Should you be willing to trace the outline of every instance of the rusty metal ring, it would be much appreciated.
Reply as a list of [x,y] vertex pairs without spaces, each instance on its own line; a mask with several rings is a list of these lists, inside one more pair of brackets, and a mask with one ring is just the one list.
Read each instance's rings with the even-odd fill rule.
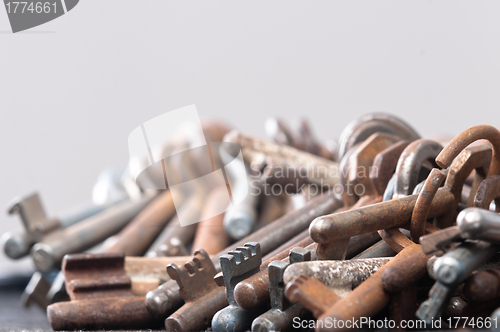
[[442,168],[446,168],[450,166],[455,158],[470,144],[478,140],[483,139],[488,140],[492,147],[493,153],[490,167],[489,168],[488,176],[496,175],[500,175],[500,132],[495,127],[488,125],[478,125],[469,128],[457,136],[450,142],[446,146],[436,158],[436,163]]
[[475,146],[471,146],[461,151],[459,155],[455,158],[448,171],[444,186],[447,190],[453,194],[455,198],[455,203],[453,207],[450,207],[449,212],[444,215],[437,217],[436,223],[438,227],[445,228],[453,225],[455,220],[455,213],[461,198],[462,190],[466,180],[473,170],[477,171],[475,175],[480,177],[488,172],[489,166],[490,168],[492,151],[490,145],[485,144]]
[[419,175],[425,161],[433,161],[439,154],[443,148],[441,144],[432,140],[426,139],[420,139],[409,144],[402,153],[398,161],[395,174],[396,174],[396,181],[394,193],[395,197],[402,196],[406,196],[411,194],[414,188],[419,183]]
[[419,194],[412,213],[410,231],[412,240],[416,243],[419,243],[419,237],[425,235],[427,214],[435,195],[438,189],[446,176],[444,172],[438,169],[434,168],[429,175],[423,186],[422,190]]

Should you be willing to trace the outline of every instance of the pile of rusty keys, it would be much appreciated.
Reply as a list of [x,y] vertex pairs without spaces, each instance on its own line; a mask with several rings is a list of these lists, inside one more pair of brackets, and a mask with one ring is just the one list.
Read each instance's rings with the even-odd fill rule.
[[[220,122],[204,122],[203,129],[209,141],[234,143],[240,147],[247,174],[231,182],[248,193],[241,203],[226,207],[223,198],[228,188],[199,188],[183,195],[182,214],[202,221],[182,227],[171,190],[148,190],[143,183],[158,181],[161,174],[148,173],[148,178],[136,183],[128,171],[122,175],[105,172],[94,187],[93,202],[54,217],[47,217],[38,193],[15,199],[8,212],[19,214],[25,228],[24,232],[4,234],[2,243],[6,255],[15,260],[30,255],[37,269],[22,296],[24,305],[36,304],[44,309],[54,330],[165,329],[169,331],[278,331],[297,330],[338,331],[358,327],[371,330],[392,330],[470,327],[496,329],[500,319],[500,171],[500,131],[489,125],[472,126],[454,138],[424,139],[410,126],[394,116],[376,113],[358,118],[347,126],[337,142],[322,143],[315,139],[307,122],[301,122],[297,132],[281,120],[272,118],[266,122],[266,130],[272,141],[259,139],[235,130]],[[184,151],[181,159],[171,161],[177,184],[209,173],[196,149],[188,149],[191,139],[184,137],[165,144],[165,149]]]

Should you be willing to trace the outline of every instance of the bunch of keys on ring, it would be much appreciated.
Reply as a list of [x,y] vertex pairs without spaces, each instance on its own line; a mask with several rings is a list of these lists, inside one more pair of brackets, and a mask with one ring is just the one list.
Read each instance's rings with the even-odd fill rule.
[[422,138],[410,124],[390,114],[374,113],[357,118],[328,140],[322,141],[305,119],[295,127],[278,118],[270,118],[263,124],[268,138],[259,138],[237,130],[222,121],[201,121],[194,127],[203,137],[180,130],[164,141],[151,120],[135,129],[129,138],[134,150],[145,154],[130,160],[121,171],[104,171],[94,186],[90,202],[54,215],[46,213],[39,192],[15,198],[7,211],[20,217],[25,230],[2,235],[3,250],[10,259],[31,257],[35,271],[20,300],[27,306],[35,305],[45,311],[53,330],[87,330],[160,329],[170,331],[341,331],[354,329],[391,331],[470,328],[500,330],[500,179],[500,131],[489,125],[475,125],[454,137],[442,136]]

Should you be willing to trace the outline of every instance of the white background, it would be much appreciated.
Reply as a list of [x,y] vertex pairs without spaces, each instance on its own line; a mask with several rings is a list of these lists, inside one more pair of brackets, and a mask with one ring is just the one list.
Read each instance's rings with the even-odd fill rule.
[[[351,119],[365,113],[379,111],[397,114],[409,122],[424,136],[444,133],[454,135],[474,124],[487,123],[497,126],[500,101],[500,1],[246,1],[166,1],[82,0],[73,10],[58,19],[22,33],[12,35],[5,10],[0,7],[0,170],[0,207],[5,207],[14,196],[38,190],[50,215],[89,199],[92,186],[100,170],[106,167],[125,165],[128,159],[127,136],[136,126],[157,115],[187,105],[196,104],[201,118],[224,118],[238,129],[257,135],[264,136],[263,124],[268,115],[280,116],[292,122],[307,116],[321,139],[336,138]],[[21,227],[19,220],[0,212],[0,233]],[[0,270],[29,267],[29,261],[19,264],[10,264],[1,253]]]

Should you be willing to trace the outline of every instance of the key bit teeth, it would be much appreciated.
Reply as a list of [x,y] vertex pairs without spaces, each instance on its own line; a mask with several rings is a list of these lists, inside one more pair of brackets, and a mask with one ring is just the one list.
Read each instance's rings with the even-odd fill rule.
[[[245,261],[246,260],[243,252],[238,250],[239,251],[231,251],[227,254],[232,256],[231,262],[235,265],[238,265]],[[237,249],[239,249],[238,247]]]
[[269,264],[268,268],[268,272],[270,281],[269,292],[270,290],[271,308],[276,309],[285,310],[288,305],[288,300],[284,296],[284,288],[283,277],[285,269],[290,265],[290,263],[281,261],[274,261]]
[[214,280],[218,286],[223,286],[225,285],[224,281],[223,274],[224,273],[220,272],[218,273],[214,276]]
[[180,283],[182,278],[181,279],[181,274],[183,273],[179,267],[175,264],[168,264],[167,267],[167,272],[172,279],[175,280]]
[[313,259],[312,255],[312,251],[308,249],[300,247],[296,247],[291,250],[289,255],[289,259],[291,264],[293,263],[306,261],[310,261]]
[[174,264],[169,264],[167,267],[167,271],[172,279],[176,281],[180,289],[181,296],[186,302],[193,301],[210,291],[217,286],[213,279],[216,274],[215,268],[207,253],[203,250],[200,250],[195,253],[196,257],[193,258],[193,260],[186,262],[183,266],[179,267]]
[[307,261],[311,259],[311,251],[305,248],[300,247],[296,247],[291,250],[289,256],[289,262],[278,261],[274,261],[269,264],[268,271],[270,283],[270,288],[271,305],[273,309],[285,310],[289,305],[288,301],[284,294],[284,290],[285,286],[284,281],[284,274],[287,267],[291,264],[296,262],[300,262]]
[[245,260],[250,258],[251,254],[251,248],[247,247],[237,247],[236,250],[242,254],[243,254]]
[[270,282],[274,282],[273,281],[277,284],[278,283],[283,282],[283,275],[285,270],[290,264],[291,263],[280,261],[273,261],[269,264],[268,269],[268,270],[270,281]]
[[185,263],[184,266],[189,275],[194,275],[192,274],[196,273],[196,266],[194,262],[193,261],[189,261]]
[[244,244],[244,248],[245,247],[251,248],[250,249],[252,253],[252,256],[261,255],[261,251],[260,244],[257,242],[249,242]]
[[236,276],[240,276],[258,268],[262,262],[262,260],[260,248],[260,244],[256,243],[248,243],[243,247],[238,247],[235,251],[231,251],[225,255],[221,255],[220,260],[221,266],[224,273],[224,277],[230,279]]
[[201,269],[202,267],[202,262],[199,258],[195,256],[192,261],[196,267],[196,268]]

